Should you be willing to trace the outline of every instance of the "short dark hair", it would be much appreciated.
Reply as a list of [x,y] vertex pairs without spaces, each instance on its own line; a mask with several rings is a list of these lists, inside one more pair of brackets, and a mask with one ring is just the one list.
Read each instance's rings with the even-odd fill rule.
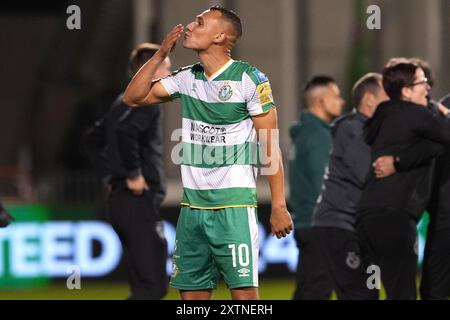
[[411,85],[414,83],[416,70],[420,67],[415,64],[411,63],[399,63],[392,66],[384,68],[383,73],[383,85],[384,89],[389,97],[394,100],[395,99],[399,100],[402,96],[402,89]]
[[213,6],[209,8],[209,10],[221,12],[222,16],[231,24],[234,30],[236,38],[236,40],[240,38],[242,35],[242,25],[240,17],[232,10],[225,8],[221,6]]
[[385,67],[390,67],[397,64],[402,63],[412,63],[420,67],[424,72],[425,76],[428,80],[428,84],[432,87],[434,86],[434,79],[432,70],[430,65],[427,61],[417,57],[408,58],[402,57],[394,57],[389,60]]
[[129,66],[130,70],[133,75],[160,49],[160,45],[153,43],[142,43],[137,45],[131,53],[129,59]]
[[412,57],[414,58],[410,58],[411,62],[414,64],[419,66],[424,71],[425,77],[427,78],[429,86],[432,87],[433,87],[434,83],[433,74],[430,64],[426,61],[422,59],[417,57]]
[[402,57],[392,57],[392,59],[391,57],[385,66],[384,66],[385,68],[394,66],[395,65],[401,63],[408,63],[412,62],[408,59],[410,58]]
[[363,98],[366,93],[369,92],[375,96],[381,89],[382,81],[382,75],[378,73],[368,73],[362,77],[357,81],[353,87],[352,92],[352,100],[354,108],[359,108]]
[[330,85],[328,84],[332,83],[336,83],[335,79],[329,76],[325,75],[319,75],[312,77],[306,84],[304,90],[305,94],[306,93],[313,89],[317,87]]

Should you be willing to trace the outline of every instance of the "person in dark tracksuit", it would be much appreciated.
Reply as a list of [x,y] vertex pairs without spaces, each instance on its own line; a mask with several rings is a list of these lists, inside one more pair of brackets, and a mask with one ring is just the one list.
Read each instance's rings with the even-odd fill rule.
[[305,93],[308,110],[301,113],[299,121],[291,127],[291,137],[293,142],[289,164],[290,206],[294,219],[295,230],[294,235],[300,252],[296,276],[296,287],[293,298],[297,300],[310,299],[328,299],[332,291],[332,283],[325,266],[320,249],[312,231],[311,220],[313,211],[323,180],[323,175],[327,164],[332,141],[329,123],[342,112],[344,101],[341,97],[339,89],[336,83],[332,78],[325,76],[318,76],[311,79],[306,86]]
[[323,256],[332,279],[338,299],[361,299],[366,300],[377,299],[378,292],[367,287],[366,281],[368,276],[366,272],[366,264],[360,248],[360,240],[355,228],[356,208],[360,198],[371,163],[370,147],[365,143],[363,135],[364,124],[374,113],[379,103],[389,99],[382,86],[382,75],[370,72],[355,83],[352,92],[353,105],[357,108],[336,120],[332,123],[333,144],[321,194],[317,202],[314,212],[312,225],[323,252]]
[[[382,282],[385,287],[388,299],[416,299],[417,247],[417,235],[416,224],[423,212],[429,197],[433,167],[431,162],[416,168],[400,172],[384,178],[377,177],[379,169],[375,160],[374,171],[370,169],[358,208],[357,227],[363,247],[371,262],[380,267]],[[372,160],[391,154],[396,163],[402,159],[396,155],[425,139],[441,144],[450,145],[450,126],[445,120],[435,116],[427,110],[427,96],[430,89],[422,68],[412,63],[400,63],[386,67],[383,72],[383,86],[391,100],[380,105],[372,118],[367,121],[364,130],[365,141],[371,146]]]
[[[450,203],[448,195],[450,191],[450,168],[448,164],[450,160],[450,148],[442,148],[442,153],[436,159],[431,195],[427,208],[430,217],[428,226],[421,280],[420,291],[421,299],[425,300],[446,299],[450,298]],[[436,148],[430,140],[426,143],[406,150],[396,155],[401,159],[404,166],[411,167],[419,167],[427,163],[435,154],[432,148]],[[384,157],[377,160],[376,164],[379,169],[378,177],[385,177],[399,171],[398,164],[393,161],[395,160]],[[443,116],[443,113],[447,113],[446,120],[450,121],[450,99],[445,97],[439,103],[433,102],[429,102],[429,108],[436,116]]]
[[[129,263],[129,280],[131,292],[129,299],[143,299],[154,300],[163,298],[166,294],[168,285],[166,270],[167,244],[164,234],[159,209],[165,195],[166,187],[162,156],[162,111],[159,105],[136,109],[129,108],[122,100],[122,93],[115,101],[108,112],[94,126],[87,134],[85,140],[86,150],[102,174],[109,191],[107,200],[108,218],[121,241]],[[145,43],[138,46],[130,55],[130,67],[133,74],[159,49],[157,45]],[[157,77],[163,77],[170,74],[170,63],[168,59],[158,70]]]

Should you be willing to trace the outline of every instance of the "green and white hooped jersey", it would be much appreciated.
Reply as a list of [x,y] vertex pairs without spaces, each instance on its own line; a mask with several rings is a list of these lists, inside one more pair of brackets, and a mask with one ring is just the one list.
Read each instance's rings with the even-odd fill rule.
[[172,75],[160,80],[172,99],[180,98],[182,106],[182,155],[181,170],[184,192],[181,204],[201,209],[257,206],[256,183],[258,167],[257,144],[256,132],[251,117],[264,113],[274,106],[269,80],[263,73],[245,62],[231,60],[209,78],[205,76],[203,68],[200,63],[181,69]]

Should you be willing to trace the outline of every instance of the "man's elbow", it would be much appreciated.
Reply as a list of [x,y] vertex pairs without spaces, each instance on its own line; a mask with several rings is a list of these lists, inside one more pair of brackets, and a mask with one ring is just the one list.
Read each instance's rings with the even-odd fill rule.
[[122,102],[128,106],[132,107],[136,107],[141,105],[140,103],[131,97],[129,96],[125,93],[122,99]]

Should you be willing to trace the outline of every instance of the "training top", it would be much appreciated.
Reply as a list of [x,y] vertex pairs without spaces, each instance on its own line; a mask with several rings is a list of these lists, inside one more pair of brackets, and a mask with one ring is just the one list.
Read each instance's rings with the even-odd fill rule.
[[216,209],[230,207],[257,207],[256,182],[259,162],[257,136],[251,116],[255,116],[269,111],[270,108],[275,107],[268,78],[260,71],[246,62],[230,60],[209,78],[205,75],[203,65],[199,63],[181,69],[160,81],[172,99],[181,98],[182,114],[182,139],[180,157],[183,192],[182,205],[200,209]]

